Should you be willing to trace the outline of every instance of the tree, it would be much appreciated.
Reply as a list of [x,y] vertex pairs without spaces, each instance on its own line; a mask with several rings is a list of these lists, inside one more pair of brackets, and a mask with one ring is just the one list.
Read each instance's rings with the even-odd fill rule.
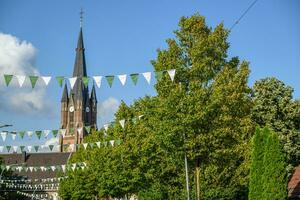
[[283,82],[275,78],[266,78],[255,82],[253,89],[253,98],[254,106],[252,112],[252,118],[254,122],[261,127],[268,126],[278,134],[280,140],[284,146],[284,150],[287,154],[288,169],[289,173],[293,168],[299,164],[300,147],[298,146],[299,140],[299,126],[300,112],[299,101],[294,101],[292,96],[293,90],[290,86],[286,86]]

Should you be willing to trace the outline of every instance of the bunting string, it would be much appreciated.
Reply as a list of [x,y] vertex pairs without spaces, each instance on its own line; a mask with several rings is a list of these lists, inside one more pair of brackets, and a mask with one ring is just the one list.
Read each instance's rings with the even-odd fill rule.
[[111,88],[113,84],[116,76],[118,78],[122,86],[126,86],[127,80],[130,79],[134,85],[137,85],[140,76],[144,77],[144,78],[149,85],[151,84],[152,74],[154,74],[155,79],[159,82],[166,73],[173,83],[175,77],[176,71],[175,69],[170,69],[168,70],[150,72],[136,73],[129,74],[129,78],[127,74],[99,76],[99,75],[88,77],[76,77],[54,76],[56,77],[48,76],[43,76],[31,75],[27,76],[23,75],[5,74],[2,76],[7,87],[11,84],[12,80],[16,79],[17,83],[18,83],[19,87],[23,87],[26,80],[30,80],[29,81],[33,89],[39,81],[43,82],[43,86],[48,86],[51,80],[56,80],[59,87],[62,87],[64,82],[68,81],[72,89],[73,88],[77,80],[81,79],[84,85],[87,86],[93,80],[98,88],[100,88],[104,79],[106,80],[108,86]]

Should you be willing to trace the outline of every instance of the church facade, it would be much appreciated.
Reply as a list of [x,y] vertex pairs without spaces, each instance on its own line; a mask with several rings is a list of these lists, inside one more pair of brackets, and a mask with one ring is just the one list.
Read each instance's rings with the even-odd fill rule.
[[[88,86],[83,83],[83,77],[87,77],[87,72],[85,58],[85,50],[84,46],[83,37],[82,27],[80,27],[79,35],[77,44],[75,62],[73,72],[73,77],[78,77],[72,89],[68,90],[67,84],[65,84],[61,100],[61,118],[60,129],[66,129],[65,135],[60,137],[61,152],[68,152],[73,151],[76,149],[74,145],[82,143],[83,139],[86,135],[85,126],[89,126],[93,129],[97,129],[97,100],[95,86],[93,86],[90,93]],[[69,149],[62,148],[67,144],[71,145]]]

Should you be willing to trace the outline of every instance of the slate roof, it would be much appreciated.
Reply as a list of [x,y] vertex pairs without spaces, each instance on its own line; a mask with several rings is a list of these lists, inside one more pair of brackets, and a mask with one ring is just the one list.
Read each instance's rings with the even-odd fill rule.
[[[26,166],[47,166],[60,165],[67,164],[68,161],[71,156],[72,153],[68,152],[66,153],[36,153],[28,154],[27,153],[25,162],[24,161],[24,155],[22,154],[4,154],[0,155],[0,159],[1,157],[5,165],[19,164],[21,165],[25,163],[25,165]],[[29,179],[38,179],[53,178],[57,177],[57,171],[51,171],[43,172],[39,170],[37,172],[33,171],[33,172],[28,171],[14,172],[14,175]]]

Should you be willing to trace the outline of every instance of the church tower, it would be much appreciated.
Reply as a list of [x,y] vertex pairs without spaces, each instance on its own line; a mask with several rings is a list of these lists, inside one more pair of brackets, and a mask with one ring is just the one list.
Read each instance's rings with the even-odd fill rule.
[[[97,129],[97,100],[95,86],[93,85],[90,95],[88,86],[85,86],[83,82],[83,77],[87,77],[87,74],[85,58],[85,51],[83,39],[82,26],[80,26],[79,36],[77,44],[75,62],[73,72],[73,77],[77,77],[76,81],[73,88],[68,92],[67,84],[65,84],[61,100],[61,122],[60,129],[66,129],[65,135],[60,137],[61,152],[68,151],[73,151],[77,148],[70,146],[68,150],[63,147],[67,144],[72,145],[81,144],[83,140],[87,133],[84,127],[89,126],[93,129]],[[82,15],[81,18],[82,21]]]

